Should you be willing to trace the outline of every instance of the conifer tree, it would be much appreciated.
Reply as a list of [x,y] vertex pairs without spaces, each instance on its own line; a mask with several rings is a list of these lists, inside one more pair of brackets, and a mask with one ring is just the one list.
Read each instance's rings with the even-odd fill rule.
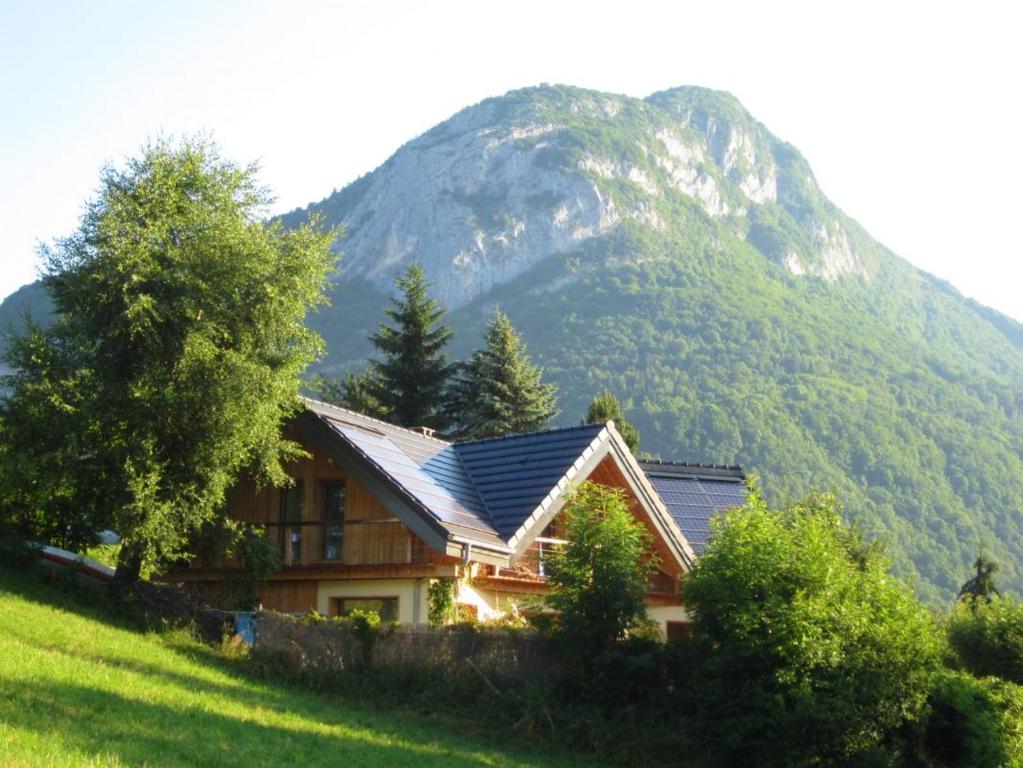
[[626,420],[619,401],[609,389],[605,389],[595,397],[589,406],[585,423],[593,424],[612,420],[631,451],[636,454],[639,444],[639,433],[636,427]]
[[402,293],[385,313],[395,325],[381,324],[379,331],[370,335],[370,340],[383,355],[383,360],[371,362],[368,376],[363,381],[367,393],[379,403],[382,416],[401,426],[443,428],[446,423],[444,412],[445,393],[452,369],[443,351],[452,335],[452,330],[441,322],[445,312],[428,294],[429,287],[421,266],[413,265],[395,282]]
[[496,311],[486,330],[484,348],[474,352],[470,360],[461,366],[457,374],[448,407],[449,418],[456,424],[454,435],[465,438],[483,438],[542,429],[558,412],[556,408],[556,387],[542,382],[542,369],[530,363],[524,343],[504,313]]

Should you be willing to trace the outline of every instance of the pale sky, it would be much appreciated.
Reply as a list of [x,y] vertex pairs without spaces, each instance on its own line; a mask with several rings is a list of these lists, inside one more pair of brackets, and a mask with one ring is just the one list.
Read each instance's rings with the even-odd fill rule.
[[731,91],[774,133],[803,151],[827,195],[892,250],[990,306],[1023,320],[1023,252],[1017,232],[1023,180],[1022,15],[1014,3],[974,2],[678,2],[351,2],[53,2],[0,0],[0,298],[36,276],[35,244],[71,232],[105,162],[120,161],[158,133],[210,132],[230,157],[241,162],[260,160],[262,181],[277,193],[277,212],[318,200],[377,166],[405,142],[473,102],[540,82],[565,83],[640,97],[671,86],[693,84]]

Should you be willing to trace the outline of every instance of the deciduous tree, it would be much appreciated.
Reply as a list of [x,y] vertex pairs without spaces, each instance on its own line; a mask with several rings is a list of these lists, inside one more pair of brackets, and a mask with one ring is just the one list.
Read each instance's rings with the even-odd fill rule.
[[925,713],[927,697],[940,660],[938,636],[929,615],[907,587],[892,577],[887,560],[843,521],[833,496],[821,494],[781,510],[771,510],[755,494],[746,507],[732,512],[716,526],[712,540],[683,584],[683,602],[693,619],[690,643],[695,652],[684,681],[694,737],[704,748],[710,764],[778,766],[888,764],[882,757],[899,728]]
[[76,232],[43,250],[44,283],[54,302],[56,321],[48,331],[34,329],[12,347],[8,393],[3,402],[3,437],[9,451],[19,451],[20,472],[4,474],[5,496],[60,522],[48,534],[57,539],[75,527],[74,510],[86,519],[86,528],[111,525],[124,537],[118,578],[132,581],[144,564],[158,565],[181,552],[192,532],[220,513],[226,492],[242,469],[251,469],[273,484],[287,482],[280,461],[298,454],[299,447],[281,437],[281,422],[298,408],[297,394],[302,372],[321,350],[321,341],[303,322],[309,310],[324,301],[324,288],[337,258],[330,249],[335,234],[312,224],[289,231],[266,218],[269,195],[256,181],[256,168],[231,164],[205,139],[154,142],[123,166],[104,169],[97,197],[88,204]]
[[569,639],[575,658],[591,659],[612,648],[646,613],[644,600],[649,578],[655,570],[658,562],[652,547],[652,536],[630,512],[622,491],[587,482],[576,489],[559,516],[561,535],[568,543],[545,562],[550,587],[549,604],[560,613],[560,631]]

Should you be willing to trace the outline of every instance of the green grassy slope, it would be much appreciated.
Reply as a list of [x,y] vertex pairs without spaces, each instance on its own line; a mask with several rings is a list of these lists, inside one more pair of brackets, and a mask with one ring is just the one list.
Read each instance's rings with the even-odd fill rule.
[[557,755],[542,749],[525,752],[487,744],[481,736],[461,736],[452,726],[413,716],[387,713],[278,686],[252,682],[213,652],[182,636],[139,633],[104,622],[78,602],[31,577],[0,570],[0,767],[13,768],[36,766],[238,766],[246,768],[283,765],[320,766],[518,766],[591,765],[592,761]]

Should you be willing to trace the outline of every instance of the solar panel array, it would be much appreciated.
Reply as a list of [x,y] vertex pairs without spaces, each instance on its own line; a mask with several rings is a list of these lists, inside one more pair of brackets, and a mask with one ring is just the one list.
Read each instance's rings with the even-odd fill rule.
[[703,551],[711,531],[710,522],[712,517],[729,509],[743,505],[746,501],[748,490],[742,477],[714,479],[684,474],[657,473],[645,467],[649,480],[665,504],[670,514],[697,554]]
[[604,425],[586,425],[518,436],[459,443],[453,445],[489,513],[491,522],[501,535],[508,538],[515,533],[604,428]]
[[451,444],[342,409],[324,404],[307,402],[309,406],[336,432],[449,529],[483,542],[504,544],[491,523],[482,503]]

